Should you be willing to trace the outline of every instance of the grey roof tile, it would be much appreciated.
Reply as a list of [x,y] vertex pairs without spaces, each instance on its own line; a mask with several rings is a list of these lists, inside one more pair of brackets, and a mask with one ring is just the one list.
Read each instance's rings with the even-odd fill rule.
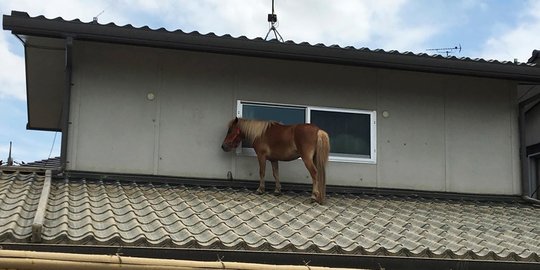
[[[327,205],[310,204],[307,193],[286,192],[278,197],[268,194],[258,196],[246,189],[199,187],[177,185],[77,179],[73,180],[57,180],[53,181],[44,222],[43,239],[48,244],[107,245],[194,248],[214,248],[236,250],[257,250],[398,256],[429,257],[441,258],[540,261],[540,208],[516,202],[478,202],[375,195],[330,194]],[[0,242],[27,242],[31,234],[31,225],[43,182],[43,176],[35,174],[1,173],[0,178]]]
[[40,174],[36,172],[27,173],[13,172],[1,172],[0,177],[0,241],[19,242],[25,242],[31,235],[31,228],[35,213],[39,200],[44,179],[44,174]]
[[55,157],[51,158],[45,159],[39,161],[35,161],[23,164],[24,167],[31,167],[40,168],[55,169],[61,167],[61,158],[59,157]]

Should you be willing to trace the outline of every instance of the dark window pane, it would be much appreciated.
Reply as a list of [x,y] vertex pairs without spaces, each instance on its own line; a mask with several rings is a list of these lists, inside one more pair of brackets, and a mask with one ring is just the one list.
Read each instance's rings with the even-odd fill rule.
[[305,123],[305,108],[290,107],[274,106],[270,105],[248,104],[243,104],[242,109],[242,117],[246,119],[267,120],[271,120],[279,122],[285,124],[292,124]]
[[[242,118],[249,119],[269,121],[270,120],[279,122],[283,124],[289,125],[294,124],[305,123],[305,108],[297,107],[290,107],[269,105],[249,104],[243,104],[242,109]],[[247,148],[252,148],[251,143],[246,140],[242,141],[242,147]]]
[[311,110],[311,122],[329,133],[331,144],[331,151],[333,155],[348,157],[360,157],[370,158],[371,154],[371,142],[370,138],[371,134],[371,123],[369,114],[341,112],[314,110]]

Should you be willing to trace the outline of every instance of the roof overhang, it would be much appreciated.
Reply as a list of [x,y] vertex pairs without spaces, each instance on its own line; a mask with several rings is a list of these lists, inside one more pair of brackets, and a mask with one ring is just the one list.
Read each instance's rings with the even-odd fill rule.
[[[148,27],[118,26],[112,23],[103,25],[96,22],[85,23],[78,20],[67,21],[61,18],[49,19],[42,16],[31,17],[25,12],[12,11],[11,15],[3,15],[3,29],[10,30],[14,34],[23,38],[27,45],[26,52],[27,82],[29,106],[29,128],[56,130],[60,128],[58,119],[61,101],[57,99],[51,103],[52,99],[62,97],[64,63],[65,59],[63,48],[64,40],[69,37],[77,40],[124,44],[235,55],[346,65],[448,74],[494,78],[511,80],[522,83],[540,84],[540,69],[536,64],[490,61],[480,59],[434,56],[424,54],[402,53],[396,51],[372,50],[365,48],[357,49],[353,47],[327,46],[321,44],[313,45],[306,43],[267,41],[260,38],[250,39],[244,37],[218,36],[214,34],[186,33],[180,30],[168,31],[162,28],[155,30]],[[51,117],[40,116],[50,113]]]
[[25,57],[27,93],[28,122],[27,129],[61,131],[61,117],[63,96],[65,85],[65,43],[63,39],[32,36],[25,36],[23,35],[18,37],[25,43]]
[[72,254],[112,255],[130,257],[183,260],[210,261],[221,260],[245,263],[291,265],[305,265],[305,269],[321,267],[334,267],[354,269],[412,269],[416,270],[423,269],[503,269],[507,270],[516,269],[525,270],[538,268],[538,263],[534,262],[467,259],[443,258],[421,258],[398,256],[326,254],[266,251],[239,250],[235,251],[216,249],[194,249],[146,247],[105,246],[89,245],[33,244],[23,243],[3,243],[4,250],[13,251],[24,251],[45,252],[64,253],[68,256]]

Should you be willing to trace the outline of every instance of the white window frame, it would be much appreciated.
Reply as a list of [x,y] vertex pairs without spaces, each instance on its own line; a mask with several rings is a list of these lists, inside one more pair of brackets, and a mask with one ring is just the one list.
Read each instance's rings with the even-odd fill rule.
[[[237,100],[237,105],[236,116],[241,118],[244,104],[279,107],[290,108],[300,108],[305,109],[305,123],[311,123],[311,111],[313,110],[317,111],[340,112],[344,113],[365,114],[370,116],[370,158],[360,157],[346,157],[333,155],[331,151],[329,158],[329,161],[335,162],[354,163],[359,163],[376,164],[377,144],[376,137],[376,111],[368,110],[345,109],[341,108],[326,107],[302,105],[283,104],[267,102],[258,102],[242,100]],[[244,148],[240,145],[236,150],[237,155],[241,155],[256,156],[255,152],[253,148]]]

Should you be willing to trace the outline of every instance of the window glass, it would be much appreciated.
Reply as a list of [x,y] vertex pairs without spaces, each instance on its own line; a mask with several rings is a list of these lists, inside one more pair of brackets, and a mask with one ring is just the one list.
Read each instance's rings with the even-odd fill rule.
[[363,113],[342,112],[321,110],[312,109],[310,112],[311,122],[327,132],[331,139],[331,152],[334,156],[370,158],[371,154],[371,146],[370,115]]
[[[238,116],[246,119],[265,120],[273,120],[287,125],[305,123],[309,122],[318,126],[329,134],[331,146],[330,160],[334,161],[349,162],[359,162],[376,163],[376,140],[375,115],[373,111],[367,111],[305,106],[268,104],[238,101]],[[255,154],[251,144],[248,141],[244,140],[241,147],[237,149],[237,153],[243,153],[249,155]]]
[[[296,107],[276,106],[271,105],[249,104],[242,104],[242,118],[249,119],[268,121],[276,121],[286,125],[290,125],[294,124],[305,123],[305,108]],[[252,144],[247,140],[242,140],[242,148],[252,148]]]
[[263,120],[271,120],[279,122],[288,125],[301,123],[305,123],[305,108],[296,107],[274,106],[270,105],[250,104],[242,104],[242,118],[248,119]]

